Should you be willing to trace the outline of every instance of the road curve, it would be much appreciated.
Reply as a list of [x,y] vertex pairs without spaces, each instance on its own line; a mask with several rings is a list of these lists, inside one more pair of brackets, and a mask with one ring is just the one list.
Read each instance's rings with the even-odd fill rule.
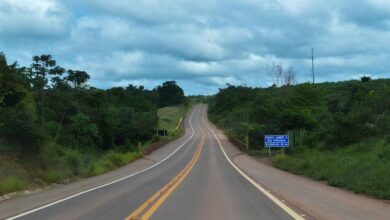
[[[11,219],[140,219],[159,219],[163,220],[182,219],[219,219],[223,220],[234,219],[297,219],[294,212],[267,193],[263,192],[242,173],[238,172],[225,156],[223,150],[217,138],[208,124],[206,112],[206,105],[196,105],[185,121],[186,133],[184,137],[161,150],[161,155],[156,156],[155,162],[145,167],[141,166],[133,171],[100,185],[95,185],[78,193],[63,195],[63,198],[45,203],[36,200],[36,205],[32,205],[34,196],[26,199],[20,198],[0,203],[0,219],[2,215]],[[20,207],[19,212],[7,215],[12,206],[14,210]],[[1,206],[10,208],[4,210]],[[45,196],[45,191],[40,194]]]

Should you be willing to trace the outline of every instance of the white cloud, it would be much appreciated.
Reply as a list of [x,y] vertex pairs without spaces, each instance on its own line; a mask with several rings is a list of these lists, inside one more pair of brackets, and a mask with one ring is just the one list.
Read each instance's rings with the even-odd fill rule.
[[57,2],[53,0],[27,1],[29,0],[4,0],[0,2],[0,33],[4,36],[8,36],[10,35],[14,38],[43,37],[57,37],[63,35],[67,29],[66,24],[67,14],[64,8]]
[[384,9],[390,11],[390,1],[386,0],[369,0],[369,4],[370,3],[376,7]]
[[212,72],[220,72],[221,70],[221,66],[216,62],[203,62],[185,61],[183,60],[178,62],[178,67],[182,69],[182,70],[186,72],[197,73],[201,74],[206,75]]
[[309,7],[309,1],[305,0],[278,0],[284,10],[293,15],[299,15],[306,11]]
[[389,1],[381,0],[342,1],[334,0],[325,1],[315,0],[243,0],[238,2],[231,0],[204,0],[192,1],[170,0],[142,0],[138,1],[116,0],[112,1],[94,0],[79,1],[71,0],[64,1],[54,0],[0,0],[0,48],[9,56],[9,60],[18,60],[25,65],[29,64],[32,55],[50,52],[64,67],[85,70],[92,75],[91,84],[98,87],[121,86],[130,83],[138,85],[143,83],[150,88],[165,80],[177,80],[182,83],[184,88],[191,93],[216,91],[216,87],[223,86],[227,83],[239,84],[246,82],[253,86],[267,86],[268,76],[264,73],[267,63],[276,62],[294,66],[300,81],[306,81],[310,73],[310,47],[315,46],[316,70],[319,80],[333,80],[348,79],[363,73],[385,74],[389,72],[390,48],[390,24]]

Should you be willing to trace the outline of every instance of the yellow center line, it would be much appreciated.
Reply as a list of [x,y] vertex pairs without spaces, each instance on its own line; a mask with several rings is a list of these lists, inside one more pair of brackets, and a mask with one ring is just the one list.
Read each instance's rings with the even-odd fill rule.
[[129,216],[125,220],[146,220],[150,218],[153,214],[163,203],[170,195],[180,184],[186,177],[190,172],[196,163],[199,157],[203,147],[205,136],[203,130],[201,130],[201,140],[193,157],[191,161],[187,164],[185,168],[178,173],[169,183],[164,186],[152,196]]

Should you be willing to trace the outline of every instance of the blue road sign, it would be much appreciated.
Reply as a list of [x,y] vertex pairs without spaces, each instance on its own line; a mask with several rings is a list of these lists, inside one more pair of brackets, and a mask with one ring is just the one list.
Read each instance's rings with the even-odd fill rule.
[[289,136],[287,135],[265,135],[264,138],[264,143],[265,147],[270,148],[285,148],[289,147]]

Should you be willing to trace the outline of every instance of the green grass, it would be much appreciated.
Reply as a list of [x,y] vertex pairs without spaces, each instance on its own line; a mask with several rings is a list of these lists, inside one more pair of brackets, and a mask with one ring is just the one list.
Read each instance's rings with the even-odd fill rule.
[[272,158],[273,164],[277,167],[290,172],[311,177],[317,180],[322,180],[327,181],[329,185],[340,187],[359,193],[363,193],[376,198],[383,199],[390,199],[390,143],[383,139],[379,140],[372,140],[342,148],[338,148],[331,151],[326,151],[319,149],[307,149],[299,153],[288,155],[278,154]]
[[138,152],[131,152],[123,153],[119,152],[111,151],[102,156],[101,158],[95,161],[91,164],[90,169],[88,175],[91,176],[96,175],[112,170],[116,168],[127,164],[134,161],[140,157],[140,156]]
[[15,177],[6,177],[6,178],[1,180],[0,183],[0,194],[4,194],[24,189],[26,185],[25,181],[19,178]]
[[[134,161],[140,157],[138,152],[131,151],[127,152],[111,151],[101,154],[85,154],[73,149],[64,149],[59,155],[53,153],[58,150],[55,146],[45,146],[48,148],[43,152],[40,163],[40,168],[35,165],[31,166],[31,162],[25,163],[12,159],[12,158],[0,156],[0,195],[22,190],[31,187],[53,183],[61,183],[80,177],[87,177],[101,174],[127,164]],[[28,167],[29,171],[25,170],[25,167]]]
[[160,129],[164,129],[168,130],[169,137],[170,136],[176,136],[181,132],[178,132],[178,126],[180,122],[180,120],[184,120],[187,109],[184,105],[179,105],[175,106],[171,106],[158,109],[158,119],[159,117],[158,128]]
[[46,170],[42,171],[39,171],[39,173],[38,177],[46,183],[58,183],[62,181],[71,177],[72,177],[68,169],[59,169],[53,168],[51,169]]
[[28,174],[24,169],[23,167],[19,165],[18,161],[15,160],[9,157],[0,156],[0,195],[23,189],[26,185],[26,180],[25,176],[29,175]]

